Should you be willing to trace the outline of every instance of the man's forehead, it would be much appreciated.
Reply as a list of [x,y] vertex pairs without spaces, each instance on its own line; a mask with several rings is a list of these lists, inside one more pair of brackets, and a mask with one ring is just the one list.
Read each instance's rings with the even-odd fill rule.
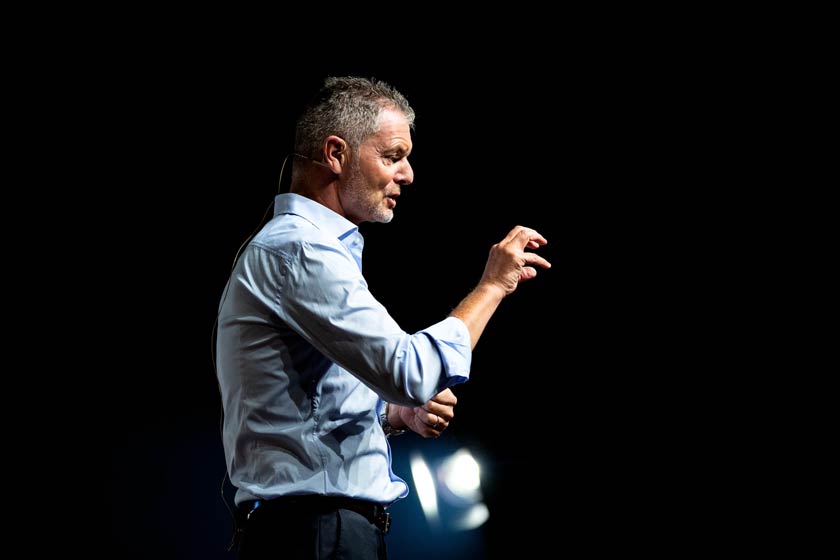
[[381,138],[388,137],[401,137],[410,142],[410,128],[407,117],[402,112],[390,109],[384,109],[380,114],[378,121],[379,129],[376,135]]

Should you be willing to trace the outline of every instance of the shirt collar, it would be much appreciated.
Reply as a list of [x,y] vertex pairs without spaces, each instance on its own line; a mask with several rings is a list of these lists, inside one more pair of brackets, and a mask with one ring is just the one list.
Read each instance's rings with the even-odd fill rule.
[[300,195],[292,193],[285,193],[276,195],[274,206],[274,217],[283,214],[295,214],[305,219],[318,228],[334,236],[342,241],[349,236],[358,231],[358,226],[320,203]]

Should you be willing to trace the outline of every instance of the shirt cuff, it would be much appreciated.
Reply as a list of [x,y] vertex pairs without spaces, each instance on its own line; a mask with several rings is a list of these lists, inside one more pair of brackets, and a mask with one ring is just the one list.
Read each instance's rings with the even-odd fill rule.
[[472,353],[470,335],[466,325],[459,319],[455,317],[449,317],[421,332],[429,336],[434,343],[441,358],[444,370],[448,379],[446,387],[465,382],[469,379]]

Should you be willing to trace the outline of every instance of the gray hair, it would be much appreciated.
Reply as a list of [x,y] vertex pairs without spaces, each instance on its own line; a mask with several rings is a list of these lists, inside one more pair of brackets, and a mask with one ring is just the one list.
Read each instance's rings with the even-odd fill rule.
[[355,77],[327,77],[321,89],[310,102],[297,122],[295,141],[295,152],[319,161],[324,140],[331,135],[337,135],[346,141],[353,153],[357,153],[358,149],[362,142],[378,131],[378,120],[382,109],[393,109],[402,112],[408,120],[409,125],[413,130],[415,114],[405,97],[390,85],[380,80]]

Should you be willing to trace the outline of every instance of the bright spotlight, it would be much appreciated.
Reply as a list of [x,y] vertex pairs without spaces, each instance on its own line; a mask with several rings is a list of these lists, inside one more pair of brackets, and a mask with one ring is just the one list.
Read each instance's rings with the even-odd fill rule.
[[462,503],[475,504],[481,499],[480,484],[480,469],[479,465],[470,452],[465,449],[461,449],[442,462],[438,470],[438,476],[442,484],[456,500]]
[[422,457],[418,452],[414,451],[411,455],[410,460],[410,465],[412,476],[421,506],[426,517],[430,524],[438,525],[439,519],[437,497],[434,480],[431,472],[428,466]]

